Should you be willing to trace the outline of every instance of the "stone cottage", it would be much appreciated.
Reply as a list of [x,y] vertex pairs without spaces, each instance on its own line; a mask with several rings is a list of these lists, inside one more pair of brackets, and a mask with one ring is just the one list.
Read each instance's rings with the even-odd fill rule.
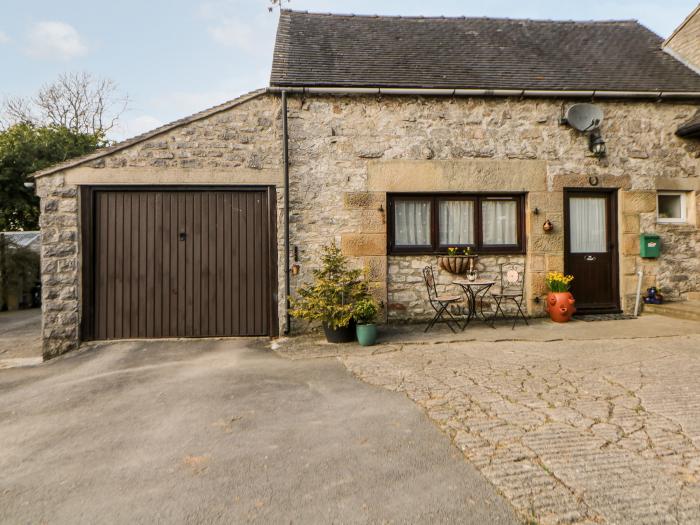
[[[700,38],[700,15],[697,8],[666,42],[635,21],[567,22],[498,19],[353,16],[281,11],[270,86],[92,154],[35,174],[42,214],[44,357],[51,358],[93,339],[251,335],[276,335],[296,328],[286,309],[286,297],[311,275],[323,245],[335,240],[355,264],[366,266],[390,321],[424,319],[431,314],[420,270],[450,247],[470,248],[479,255],[479,275],[495,278],[503,261],[523,262],[526,269],[525,295],[529,315],[542,315],[546,271],[575,272],[574,294],[583,310],[613,312],[631,310],[640,269],[644,286],[657,285],[668,298],[679,300],[700,289],[700,239],[697,222],[700,181]],[[594,129],[579,131],[566,120],[572,105],[603,113]],[[641,233],[659,234],[662,254],[656,259],[640,257]],[[449,287],[454,277],[440,270],[439,285]]]

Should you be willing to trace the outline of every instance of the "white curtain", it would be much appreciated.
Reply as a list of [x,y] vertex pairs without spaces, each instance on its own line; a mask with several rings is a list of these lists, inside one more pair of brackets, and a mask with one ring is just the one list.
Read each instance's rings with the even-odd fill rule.
[[474,208],[473,201],[461,200],[453,201],[440,201],[439,208],[439,241],[442,246],[461,245],[474,244],[474,226],[473,222],[474,212]]
[[430,224],[431,206],[429,201],[409,200],[397,200],[394,201],[395,215],[395,228],[394,237],[396,246],[429,246],[431,243],[430,230]]
[[585,253],[589,252],[598,253],[606,252],[606,197],[571,197],[569,203],[570,249],[572,253]]
[[482,232],[484,245],[517,245],[517,202],[510,200],[484,200],[482,203]]

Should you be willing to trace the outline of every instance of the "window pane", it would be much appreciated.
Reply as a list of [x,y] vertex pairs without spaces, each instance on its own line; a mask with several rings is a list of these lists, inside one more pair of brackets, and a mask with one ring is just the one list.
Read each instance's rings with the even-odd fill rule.
[[606,197],[589,198],[583,197],[570,197],[569,204],[570,248],[572,253],[585,253],[589,252],[600,253],[606,252]]
[[431,202],[427,200],[426,201],[414,200],[405,200],[395,199],[394,204],[395,215],[394,218],[394,244],[397,246],[431,246],[430,220],[431,212]]
[[517,245],[517,202],[510,200],[484,200],[482,203],[482,236],[484,245]]
[[448,200],[439,202],[439,241],[441,246],[462,245],[469,245],[474,243],[474,205],[473,201],[463,200]]
[[658,197],[658,217],[662,219],[682,219],[682,200],[681,195],[666,195],[660,194]]

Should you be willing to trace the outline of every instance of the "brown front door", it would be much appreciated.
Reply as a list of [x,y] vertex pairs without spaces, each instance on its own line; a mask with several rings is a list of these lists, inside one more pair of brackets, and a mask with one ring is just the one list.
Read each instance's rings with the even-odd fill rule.
[[276,330],[276,253],[274,207],[274,189],[254,188],[246,190],[172,188],[168,190],[156,189],[95,189],[84,194],[88,228],[83,235],[93,243],[88,249],[86,284],[91,287],[84,312],[83,339],[103,339],[273,335]]
[[576,300],[576,306],[579,313],[609,312],[620,312],[619,303],[616,194],[615,190],[572,190],[565,190],[564,198],[565,226],[565,272],[574,276],[571,292]]

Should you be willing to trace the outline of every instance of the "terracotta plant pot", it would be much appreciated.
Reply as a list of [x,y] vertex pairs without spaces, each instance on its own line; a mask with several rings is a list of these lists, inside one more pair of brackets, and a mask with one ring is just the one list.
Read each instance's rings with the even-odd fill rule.
[[475,259],[471,266],[475,267],[477,256],[475,255],[450,255],[446,256],[442,256],[438,257],[438,265],[444,270],[452,274],[461,275],[465,274],[469,269],[470,263],[470,259]]
[[560,323],[568,322],[576,311],[575,300],[570,292],[550,292],[547,297],[547,310],[552,321]]

